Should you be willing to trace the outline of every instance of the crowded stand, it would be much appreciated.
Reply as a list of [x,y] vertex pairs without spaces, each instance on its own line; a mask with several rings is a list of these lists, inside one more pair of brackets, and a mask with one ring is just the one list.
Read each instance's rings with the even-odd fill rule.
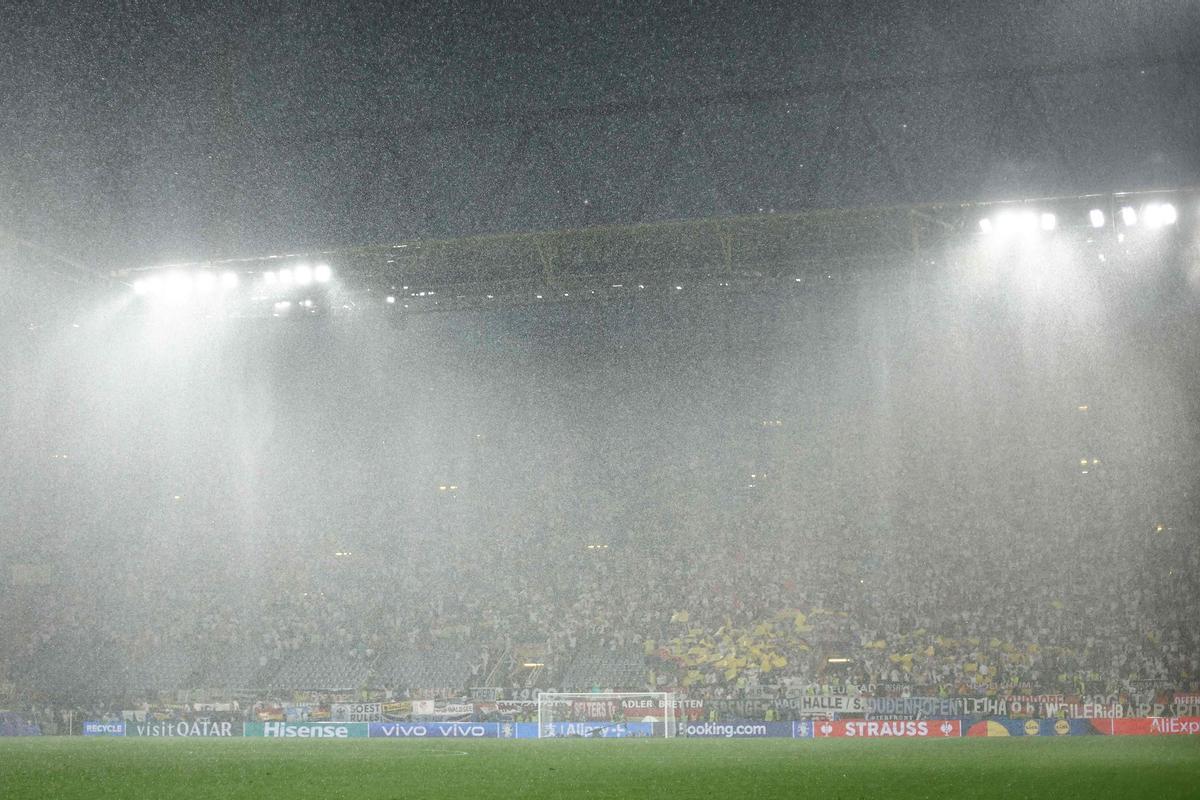
[[[333,378],[292,377],[269,415],[205,388],[236,368],[215,357],[182,385],[202,398],[173,412],[170,387],[125,398],[119,362],[104,389],[142,413],[106,430],[55,416],[83,411],[46,410],[46,431],[72,426],[100,439],[35,470],[7,475],[12,496],[52,496],[54,502],[23,511],[25,580],[7,582],[0,597],[0,708],[22,709],[52,728],[67,708],[89,716],[199,702],[245,716],[305,699],[456,703],[488,690],[500,699],[528,701],[539,691],[663,691],[737,715],[792,714],[790,699],[829,692],[900,698],[1139,697],[1200,691],[1200,548],[1187,500],[1195,450],[1172,446],[1169,427],[1129,381],[1101,389],[1049,366],[1032,368],[1022,391],[998,392],[995,376],[976,365],[1008,363],[989,329],[963,322],[950,345],[931,337],[940,325],[959,325],[957,311],[928,323],[921,302],[866,288],[843,302],[820,297],[765,332],[756,327],[767,313],[732,312],[721,334],[689,335],[693,320],[681,311],[676,329],[653,333],[662,309],[633,315],[561,346],[547,333],[536,358],[521,350],[484,360],[476,338],[415,321],[396,345],[407,360],[343,365],[346,343],[313,336],[310,354],[273,353],[288,377],[310,358]],[[421,387],[406,396],[416,433],[387,437],[393,411],[387,390],[404,379]],[[880,331],[909,327],[927,341],[911,353],[889,355]],[[835,315],[855,313],[876,322],[840,343],[827,339]],[[780,366],[794,350],[836,366],[798,378]],[[857,347],[903,374],[883,384],[853,357]],[[575,336],[567,310],[558,320],[520,319],[510,324]],[[113,453],[146,453],[119,475],[105,469]],[[465,397],[458,370],[496,376]],[[954,401],[929,407],[924,394],[940,379]],[[345,402],[362,399],[353,421],[329,426]],[[576,348],[595,347],[587,373],[573,366]],[[1088,331],[1061,347],[1090,348]],[[712,356],[712,342],[744,341]],[[571,417],[577,407],[595,413],[584,423]],[[539,369],[536,390],[520,376]]]
[[[8,679],[27,703],[72,704],[96,698],[123,708],[191,689],[215,690],[225,698],[286,697],[302,692],[402,698],[466,696],[472,687],[658,690],[699,698],[782,697],[814,687],[872,687],[872,693],[923,696],[1120,695],[1149,684],[1191,691],[1200,688],[1195,608],[1161,601],[1157,576],[1108,564],[1103,598],[1073,589],[1068,582],[1021,581],[1018,568],[1000,585],[979,553],[939,553],[933,564],[921,554],[892,552],[886,565],[859,561],[848,574],[827,567],[836,554],[769,546],[737,549],[693,543],[672,553],[594,552],[528,559],[497,583],[456,580],[478,569],[478,562],[429,559],[420,585],[407,587],[384,561],[353,565],[364,585],[389,587],[387,592],[368,592],[332,576],[301,591],[285,568],[263,589],[281,600],[262,612],[215,585],[202,596],[166,592],[156,600],[154,619],[138,619],[136,608],[146,596],[123,597],[114,607],[97,606],[85,592],[55,594],[36,605],[24,637],[6,642]],[[545,667],[536,672],[506,657],[522,647]],[[1200,597],[1183,577],[1169,586],[1183,597]],[[1179,567],[1184,575],[1200,573],[1194,552]],[[430,603],[430,587],[441,589]]]

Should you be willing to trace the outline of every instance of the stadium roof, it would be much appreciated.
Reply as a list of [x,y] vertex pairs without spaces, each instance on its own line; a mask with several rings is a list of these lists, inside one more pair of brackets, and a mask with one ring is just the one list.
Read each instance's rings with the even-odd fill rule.
[[[846,274],[896,264],[899,257],[939,257],[946,244],[981,234],[980,221],[1007,212],[1051,213],[1065,236],[1077,231],[1089,236],[1119,235],[1120,210],[1169,203],[1184,229],[1195,225],[1200,214],[1200,191],[1164,190],[976,203],[920,204],[873,208],[830,209],[537,232],[395,242],[376,245],[156,265],[117,271],[113,277],[131,285],[140,276],[190,269],[227,270],[251,277],[297,264],[330,264],[344,283],[364,293],[405,298],[414,310],[440,310],[476,305],[570,298],[573,292],[604,292],[650,283],[669,287],[699,280],[792,279]],[[1094,228],[1094,211],[1100,212],[1104,230]]]
[[558,13],[505,17],[486,5],[472,11],[404,3],[363,28],[336,10],[321,10],[253,26],[240,11],[173,15],[153,9],[102,10],[48,20],[34,7],[17,12],[0,36],[0,50],[13,65],[0,135],[20,157],[3,164],[0,224],[106,268],[369,241],[444,240],[495,232],[570,229],[823,208],[934,202],[950,198],[1052,195],[1200,184],[1200,82],[1187,35],[1200,24],[1195,3],[1064,3],[1040,9],[1011,4],[940,11],[903,4],[868,4],[851,14],[827,4],[793,4],[761,10],[688,8],[647,17],[613,6],[582,17]]

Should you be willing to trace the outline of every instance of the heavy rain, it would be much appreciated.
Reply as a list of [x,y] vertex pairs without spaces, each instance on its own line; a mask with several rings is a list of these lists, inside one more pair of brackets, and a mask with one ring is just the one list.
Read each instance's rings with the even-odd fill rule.
[[[1199,784],[1200,597],[1200,86],[1192,2],[1061,2],[1041,4],[614,4],[543,6],[425,3],[275,7],[19,5],[4,9],[0,50],[0,737],[0,776],[0,796],[697,796],[752,795],[1043,796],[1052,770],[1057,796],[1185,796]],[[1056,736],[1015,753],[1003,743],[823,743],[801,739],[1015,737]],[[371,742],[252,742],[275,738],[420,740]],[[603,738],[638,742],[503,742]]]

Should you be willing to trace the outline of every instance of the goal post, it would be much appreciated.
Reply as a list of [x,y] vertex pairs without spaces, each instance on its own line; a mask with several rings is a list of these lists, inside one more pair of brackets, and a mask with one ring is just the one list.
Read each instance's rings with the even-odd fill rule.
[[538,738],[589,736],[608,738],[625,737],[674,737],[676,733],[676,711],[674,694],[667,692],[539,692],[537,696]]

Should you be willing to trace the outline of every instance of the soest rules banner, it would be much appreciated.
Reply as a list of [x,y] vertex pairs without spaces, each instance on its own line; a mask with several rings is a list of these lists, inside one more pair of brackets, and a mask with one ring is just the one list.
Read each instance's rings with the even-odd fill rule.
[[348,704],[338,703],[333,704],[331,710],[331,720],[341,722],[377,722],[383,720],[383,703],[352,703]]

